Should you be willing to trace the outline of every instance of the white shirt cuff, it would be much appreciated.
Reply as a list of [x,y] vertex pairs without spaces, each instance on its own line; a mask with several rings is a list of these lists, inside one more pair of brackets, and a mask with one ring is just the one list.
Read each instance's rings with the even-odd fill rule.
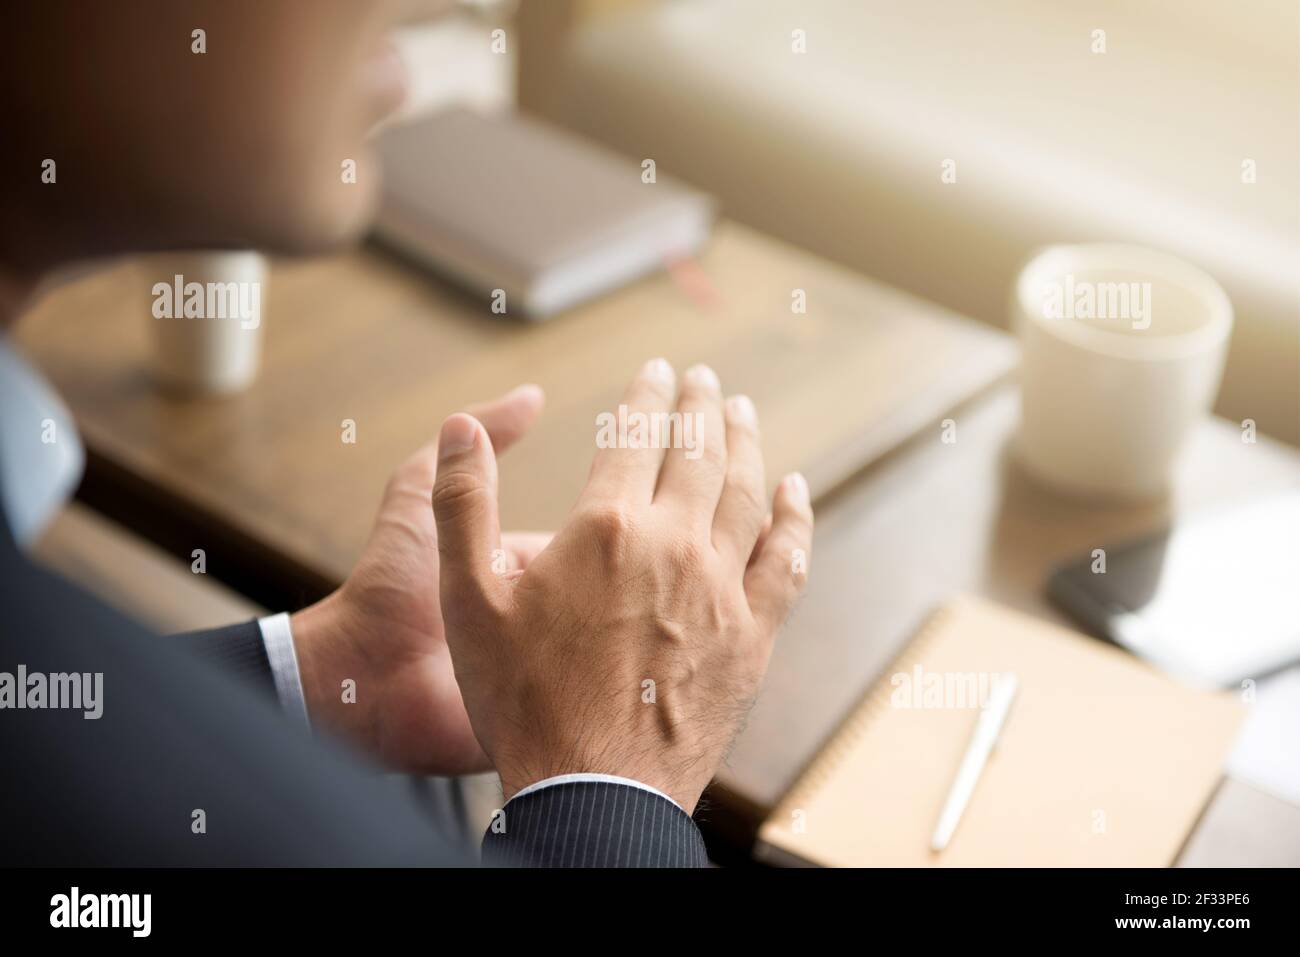
[[636,780],[613,775],[594,773],[570,773],[551,777],[527,786],[515,793],[510,800],[559,784],[582,782],[609,783],[635,787],[649,792],[669,801],[680,810],[684,810],[675,800],[657,789]]
[[289,615],[285,612],[262,618],[258,622],[271,669],[274,683],[281,706],[292,722],[309,731],[310,726],[296,653],[293,641]]

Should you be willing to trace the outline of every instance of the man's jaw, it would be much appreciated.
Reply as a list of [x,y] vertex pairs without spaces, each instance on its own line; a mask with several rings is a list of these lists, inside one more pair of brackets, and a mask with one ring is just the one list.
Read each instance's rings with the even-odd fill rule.
[[11,269],[0,263],[0,330],[5,330],[14,324],[34,296],[40,281],[39,275],[25,273]]

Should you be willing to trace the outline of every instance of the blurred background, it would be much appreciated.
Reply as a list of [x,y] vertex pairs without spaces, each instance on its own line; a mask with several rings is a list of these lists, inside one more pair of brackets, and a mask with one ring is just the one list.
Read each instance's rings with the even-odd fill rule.
[[[723,214],[992,325],[1006,325],[1009,282],[1032,249],[1054,241],[1125,240],[1164,248],[1202,267],[1225,287],[1237,319],[1216,412],[1294,444],[1300,443],[1300,148],[1297,121],[1299,6],[1291,0],[1160,0],[1057,3],[1027,0],[876,2],[869,0],[560,0],[523,4],[483,0],[437,24],[412,29],[405,46],[420,77],[417,110],[454,100],[533,113],[636,157],[647,156],[720,199]],[[501,20],[518,38],[505,61],[488,50],[471,9]],[[960,190],[937,189],[939,163],[955,159]],[[805,32],[809,56],[790,56],[792,23]]]

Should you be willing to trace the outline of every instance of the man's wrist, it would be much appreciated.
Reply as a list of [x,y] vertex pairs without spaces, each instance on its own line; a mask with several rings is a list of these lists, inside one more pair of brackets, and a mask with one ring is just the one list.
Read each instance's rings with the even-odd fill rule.
[[290,615],[290,623],[307,712],[312,721],[345,733],[354,716],[347,709],[356,707],[356,696],[347,701],[344,682],[349,679],[359,683],[357,669],[349,665],[352,658],[347,645],[348,639],[342,598],[339,592],[334,592],[322,600]]
[[671,796],[658,789],[638,780],[617,775],[590,773],[570,773],[547,778],[517,790],[507,802],[553,786],[574,783],[599,783],[633,787],[650,793],[670,802],[680,809],[685,810],[679,802]]
[[607,767],[594,763],[588,766],[573,764],[567,767],[559,767],[546,773],[522,771],[509,768],[497,771],[501,779],[503,796],[506,802],[541,788],[568,781],[585,780],[607,781],[636,786],[667,799],[688,815],[692,815],[702,791],[672,785],[651,770],[643,769]]

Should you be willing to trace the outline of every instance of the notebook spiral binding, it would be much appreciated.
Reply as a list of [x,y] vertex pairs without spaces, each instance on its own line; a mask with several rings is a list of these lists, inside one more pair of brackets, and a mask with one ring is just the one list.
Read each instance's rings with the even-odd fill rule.
[[770,815],[769,820],[791,821],[793,811],[803,805],[822,785],[841,762],[845,754],[855,746],[878,713],[889,706],[890,677],[898,672],[909,670],[917,657],[922,654],[951,612],[952,606],[946,605],[929,614],[896,656],[888,664],[863,698],[833,732],[798,778],[790,790]]

